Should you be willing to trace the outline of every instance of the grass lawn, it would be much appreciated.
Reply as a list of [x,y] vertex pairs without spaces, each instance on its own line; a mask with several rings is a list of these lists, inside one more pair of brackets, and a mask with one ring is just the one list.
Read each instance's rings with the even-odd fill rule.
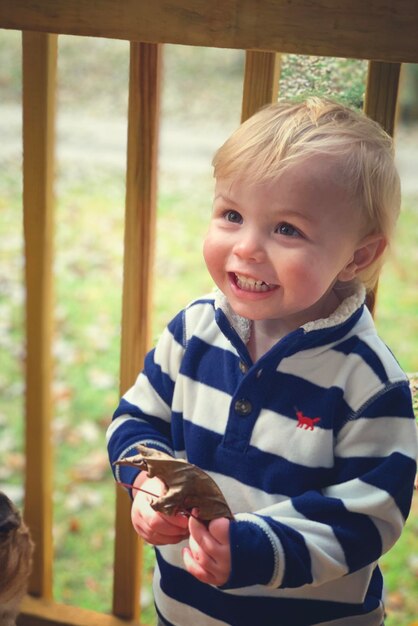
[[[61,61],[68,84],[63,86],[61,101],[63,123],[59,127],[59,166],[58,170],[55,257],[56,295],[54,353],[55,358],[53,435],[55,462],[54,528],[55,558],[54,594],[58,601],[103,611],[110,611],[113,550],[114,490],[104,447],[104,434],[118,399],[118,383],[123,240],[124,170],[123,140],[116,140],[121,127],[112,124],[126,104],[121,77],[128,74],[122,41],[118,42],[115,54],[108,58],[106,50],[100,48],[103,69],[115,62],[116,102],[111,99],[110,76],[102,76],[95,94],[81,92],[82,107],[76,125],[65,125],[71,92],[79,76],[65,55]],[[23,340],[24,293],[22,281],[22,241],[20,147],[13,144],[0,152],[0,392],[0,486],[19,502],[22,496],[23,444],[24,345]],[[155,339],[167,322],[186,302],[212,288],[201,257],[201,244],[210,213],[211,199],[210,157],[204,156],[205,167],[198,169],[199,153],[183,164],[182,174],[176,168],[188,142],[185,135],[178,146],[170,144],[162,157],[155,278],[154,335]],[[238,123],[242,59],[237,59],[235,50],[222,58],[221,51],[208,52],[182,76],[174,72],[172,59],[167,59],[166,70],[172,81],[166,91],[164,109],[169,123],[178,120],[182,128],[189,112],[193,120],[187,132],[201,135],[201,143],[210,146],[220,126],[227,133]],[[381,278],[376,322],[381,333],[407,372],[418,372],[418,330],[416,281],[418,216],[418,195],[405,197],[397,244]],[[418,510],[415,496],[414,508],[402,539],[382,561],[387,583],[388,626],[411,626],[417,613],[418,582]],[[146,547],[142,622],[151,626],[155,619],[149,585],[153,562],[152,551]],[[12,96],[0,109],[0,117],[10,115],[11,123],[3,124],[3,148],[19,131]],[[20,79],[10,57],[0,66],[1,85]],[[192,88],[199,91],[186,113],[179,93],[183,90],[190,96]],[[226,115],[221,106],[221,96],[237,111],[235,115]],[[100,87],[104,92],[98,112],[91,103]],[[8,36],[6,47],[0,36],[0,55],[17,43]],[[215,64],[210,86],[205,78],[195,84],[199,72],[205,76]],[[174,60],[192,64],[185,50],[180,50]],[[3,75],[8,62],[15,70],[8,82]],[[222,91],[221,71],[228,76],[226,93]],[[73,45],[72,54],[79,54],[79,64],[86,56]],[[103,125],[95,136],[93,127],[103,117]],[[64,40],[64,48],[72,46],[70,38]],[[172,84],[178,79],[181,85],[176,91]],[[112,106],[118,109],[112,118]]]

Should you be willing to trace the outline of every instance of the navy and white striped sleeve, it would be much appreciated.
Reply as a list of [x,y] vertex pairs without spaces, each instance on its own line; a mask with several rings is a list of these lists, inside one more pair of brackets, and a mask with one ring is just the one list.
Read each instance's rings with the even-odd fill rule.
[[163,332],[157,346],[147,354],[144,364],[144,368],[137,378],[136,382],[123,396],[113,416],[112,421],[107,431],[108,454],[116,479],[126,484],[132,484],[133,480],[138,472],[135,468],[113,465],[115,461],[134,453],[139,443],[148,445],[166,452],[172,453],[170,434],[171,405],[175,382],[183,353],[183,312],[180,312],[172,321]]

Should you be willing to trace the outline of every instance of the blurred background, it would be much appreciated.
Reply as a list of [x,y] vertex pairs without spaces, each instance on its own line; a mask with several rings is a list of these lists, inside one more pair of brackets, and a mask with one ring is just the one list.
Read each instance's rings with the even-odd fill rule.
[[[114,488],[105,450],[104,433],[119,399],[118,389],[126,151],[129,48],[128,42],[64,36],[59,37],[55,258],[56,292],[54,355],[55,359],[53,435],[55,446],[54,544],[55,548],[54,593],[57,601],[102,611],[110,611],[113,554]],[[210,217],[213,181],[210,163],[214,152],[240,122],[244,52],[168,45],[164,48],[164,82],[163,89],[153,334],[155,340],[169,319],[190,300],[213,288],[201,255],[202,240]],[[24,310],[22,204],[21,40],[18,32],[0,30],[0,487],[21,506],[23,498]],[[377,328],[415,384],[418,367],[418,295],[416,274],[418,251],[418,65],[403,66],[396,149],[403,190],[403,204],[396,242],[380,282],[376,318]],[[361,109],[363,103],[367,62],[284,55],[279,98],[324,94]],[[383,560],[387,586],[388,626],[411,626],[418,612],[418,508],[415,496],[414,507],[401,541]],[[154,553],[146,547],[142,597],[144,625],[155,624],[150,583]]]

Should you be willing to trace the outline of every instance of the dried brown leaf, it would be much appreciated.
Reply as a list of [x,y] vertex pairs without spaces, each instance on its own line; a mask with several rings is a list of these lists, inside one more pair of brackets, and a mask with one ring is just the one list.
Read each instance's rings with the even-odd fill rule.
[[198,508],[198,518],[205,522],[216,518],[225,517],[232,519],[233,515],[220,489],[216,483],[208,474],[198,467],[183,460],[174,458],[162,452],[143,445],[138,445],[138,455],[127,457],[115,463],[119,465],[128,465],[146,471],[150,478],[156,476],[166,485],[166,492],[161,496],[156,496],[151,505],[155,510],[170,515],[180,512],[186,512],[191,513],[193,509]]

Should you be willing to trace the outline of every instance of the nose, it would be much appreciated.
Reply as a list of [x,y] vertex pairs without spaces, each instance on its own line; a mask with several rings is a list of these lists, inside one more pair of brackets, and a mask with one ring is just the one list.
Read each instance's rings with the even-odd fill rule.
[[263,238],[259,232],[254,229],[243,230],[238,234],[238,238],[233,248],[234,254],[240,258],[248,261],[261,262],[264,258],[266,253]]

